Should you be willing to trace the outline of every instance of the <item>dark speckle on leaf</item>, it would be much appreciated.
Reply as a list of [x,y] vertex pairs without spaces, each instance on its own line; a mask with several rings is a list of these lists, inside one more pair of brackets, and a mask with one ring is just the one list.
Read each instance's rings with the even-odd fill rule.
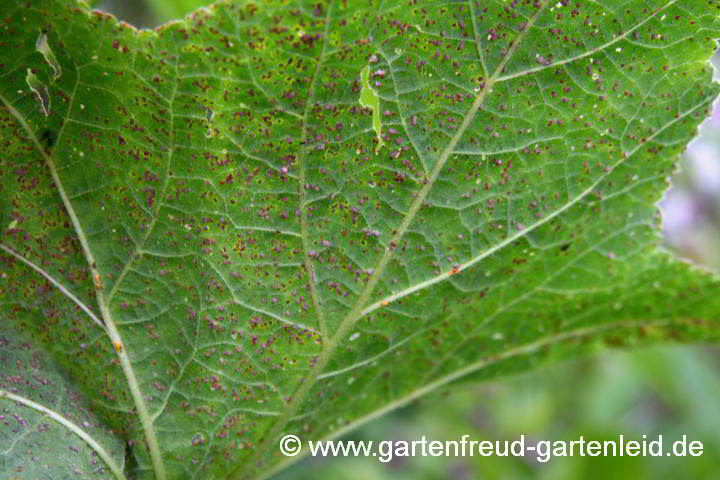
[[40,137],[40,141],[42,142],[46,149],[50,149],[54,146],[56,139],[56,135],[54,131],[50,129],[44,129]]

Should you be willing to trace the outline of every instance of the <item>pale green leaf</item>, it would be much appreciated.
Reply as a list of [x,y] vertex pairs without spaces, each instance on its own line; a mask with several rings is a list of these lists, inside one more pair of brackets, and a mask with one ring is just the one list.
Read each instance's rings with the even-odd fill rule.
[[122,440],[107,429],[90,407],[87,399],[73,389],[62,373],[58,371],[46,353],[38,350],[34,344],[10,329],[4,323],[0,325],[0,413],[0,477],[7,479],[34,478],[123,479],[124,447]]

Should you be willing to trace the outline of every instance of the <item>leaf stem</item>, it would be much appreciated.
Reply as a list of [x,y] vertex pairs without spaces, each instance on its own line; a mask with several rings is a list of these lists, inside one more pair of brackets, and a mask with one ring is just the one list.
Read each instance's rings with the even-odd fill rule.
[[142,425],[154,470],[157,476],[157,480],[166,480],[166,475],[164,465],[153,425],[153,420],[147,408],[130,360],[127,350],[124,346],[118,331],[112,319],[108,306],[104,300],[102,291],[98,291],[97,293],[102,315],[106,322],[108,334],[111,339],[127,381],[130,391],[136,407],[138,417]]

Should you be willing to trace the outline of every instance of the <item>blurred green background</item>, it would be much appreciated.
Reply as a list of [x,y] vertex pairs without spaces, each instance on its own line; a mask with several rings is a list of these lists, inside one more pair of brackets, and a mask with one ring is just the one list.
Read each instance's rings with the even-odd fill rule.
[[[544,464],[533,457],[399,458],[384,464],[373,458],[305,458],[275,477],[284,480],[317,479],[381,480],[428,479],[535,479],[539,480],[562,479],[703,479],[720,479],[720,349],[716,346],[661,346],[631,352],[613,351],[554,364],[525,373],[474,386],[462,385],[429,396],[367,424],[345,436],[343,440],[415,440],[425,436],[430,440],[457,440],[467,433],[474,440],[516,440],[523,433],[529,443],[538,440],[574,440],[583,435],[586,440],[611,440],[622,434],[628,439],[652,438],[664,434],[666,444],[687,435],[689,439],[703,441],[705,453],[699,457],[625,457],[621,458],[579,457],[555,458]],[[716,269],[720,264],[720,112],[716,107],[716,114],[702,127],[703,134],[689,149],[684,169],[673,181],[674,187],[661,203],[668,245],[684,257]],[[138,28],[149,28],[183,15],[206,2],[195,0],[104,0],[93,2],[96,8],[110,12]]]

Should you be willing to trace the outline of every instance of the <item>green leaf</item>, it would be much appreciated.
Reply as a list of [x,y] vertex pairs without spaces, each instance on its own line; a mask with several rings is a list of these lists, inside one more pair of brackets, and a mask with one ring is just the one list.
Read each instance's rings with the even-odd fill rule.
[[122,469],[124,451],[123,442],[105,427],[89,407],[87,399],[73,389],[64,376],[54,367],[51,359],[31,342],[11,330],[4,324],[0,324],[0,364],[2,368],[0,379],[0,473],[6,479],[39,478],[125,479]]
[[[1,137],[5,153],[0,159],[3,244],[0,311],[4,321],[45,345],[110,425],[132,443],[128,473],[138,478],[238,478],[266,476],[288,464],[276,447],[281,433],[295,433],[305,440],[333,436],[453,381],[484,379],[529,367],[549,357],[656,341],[716,340],[717,279],[674,260],[660,247],[658,202],[676,161],[718,94],[708,61],[720,32],[714,1],[544,2],[302,2],[221,2],[153,31],[140,31],[70,1],[4,2],[0,8]],[[44,33],[51,56],[35,47]]]

